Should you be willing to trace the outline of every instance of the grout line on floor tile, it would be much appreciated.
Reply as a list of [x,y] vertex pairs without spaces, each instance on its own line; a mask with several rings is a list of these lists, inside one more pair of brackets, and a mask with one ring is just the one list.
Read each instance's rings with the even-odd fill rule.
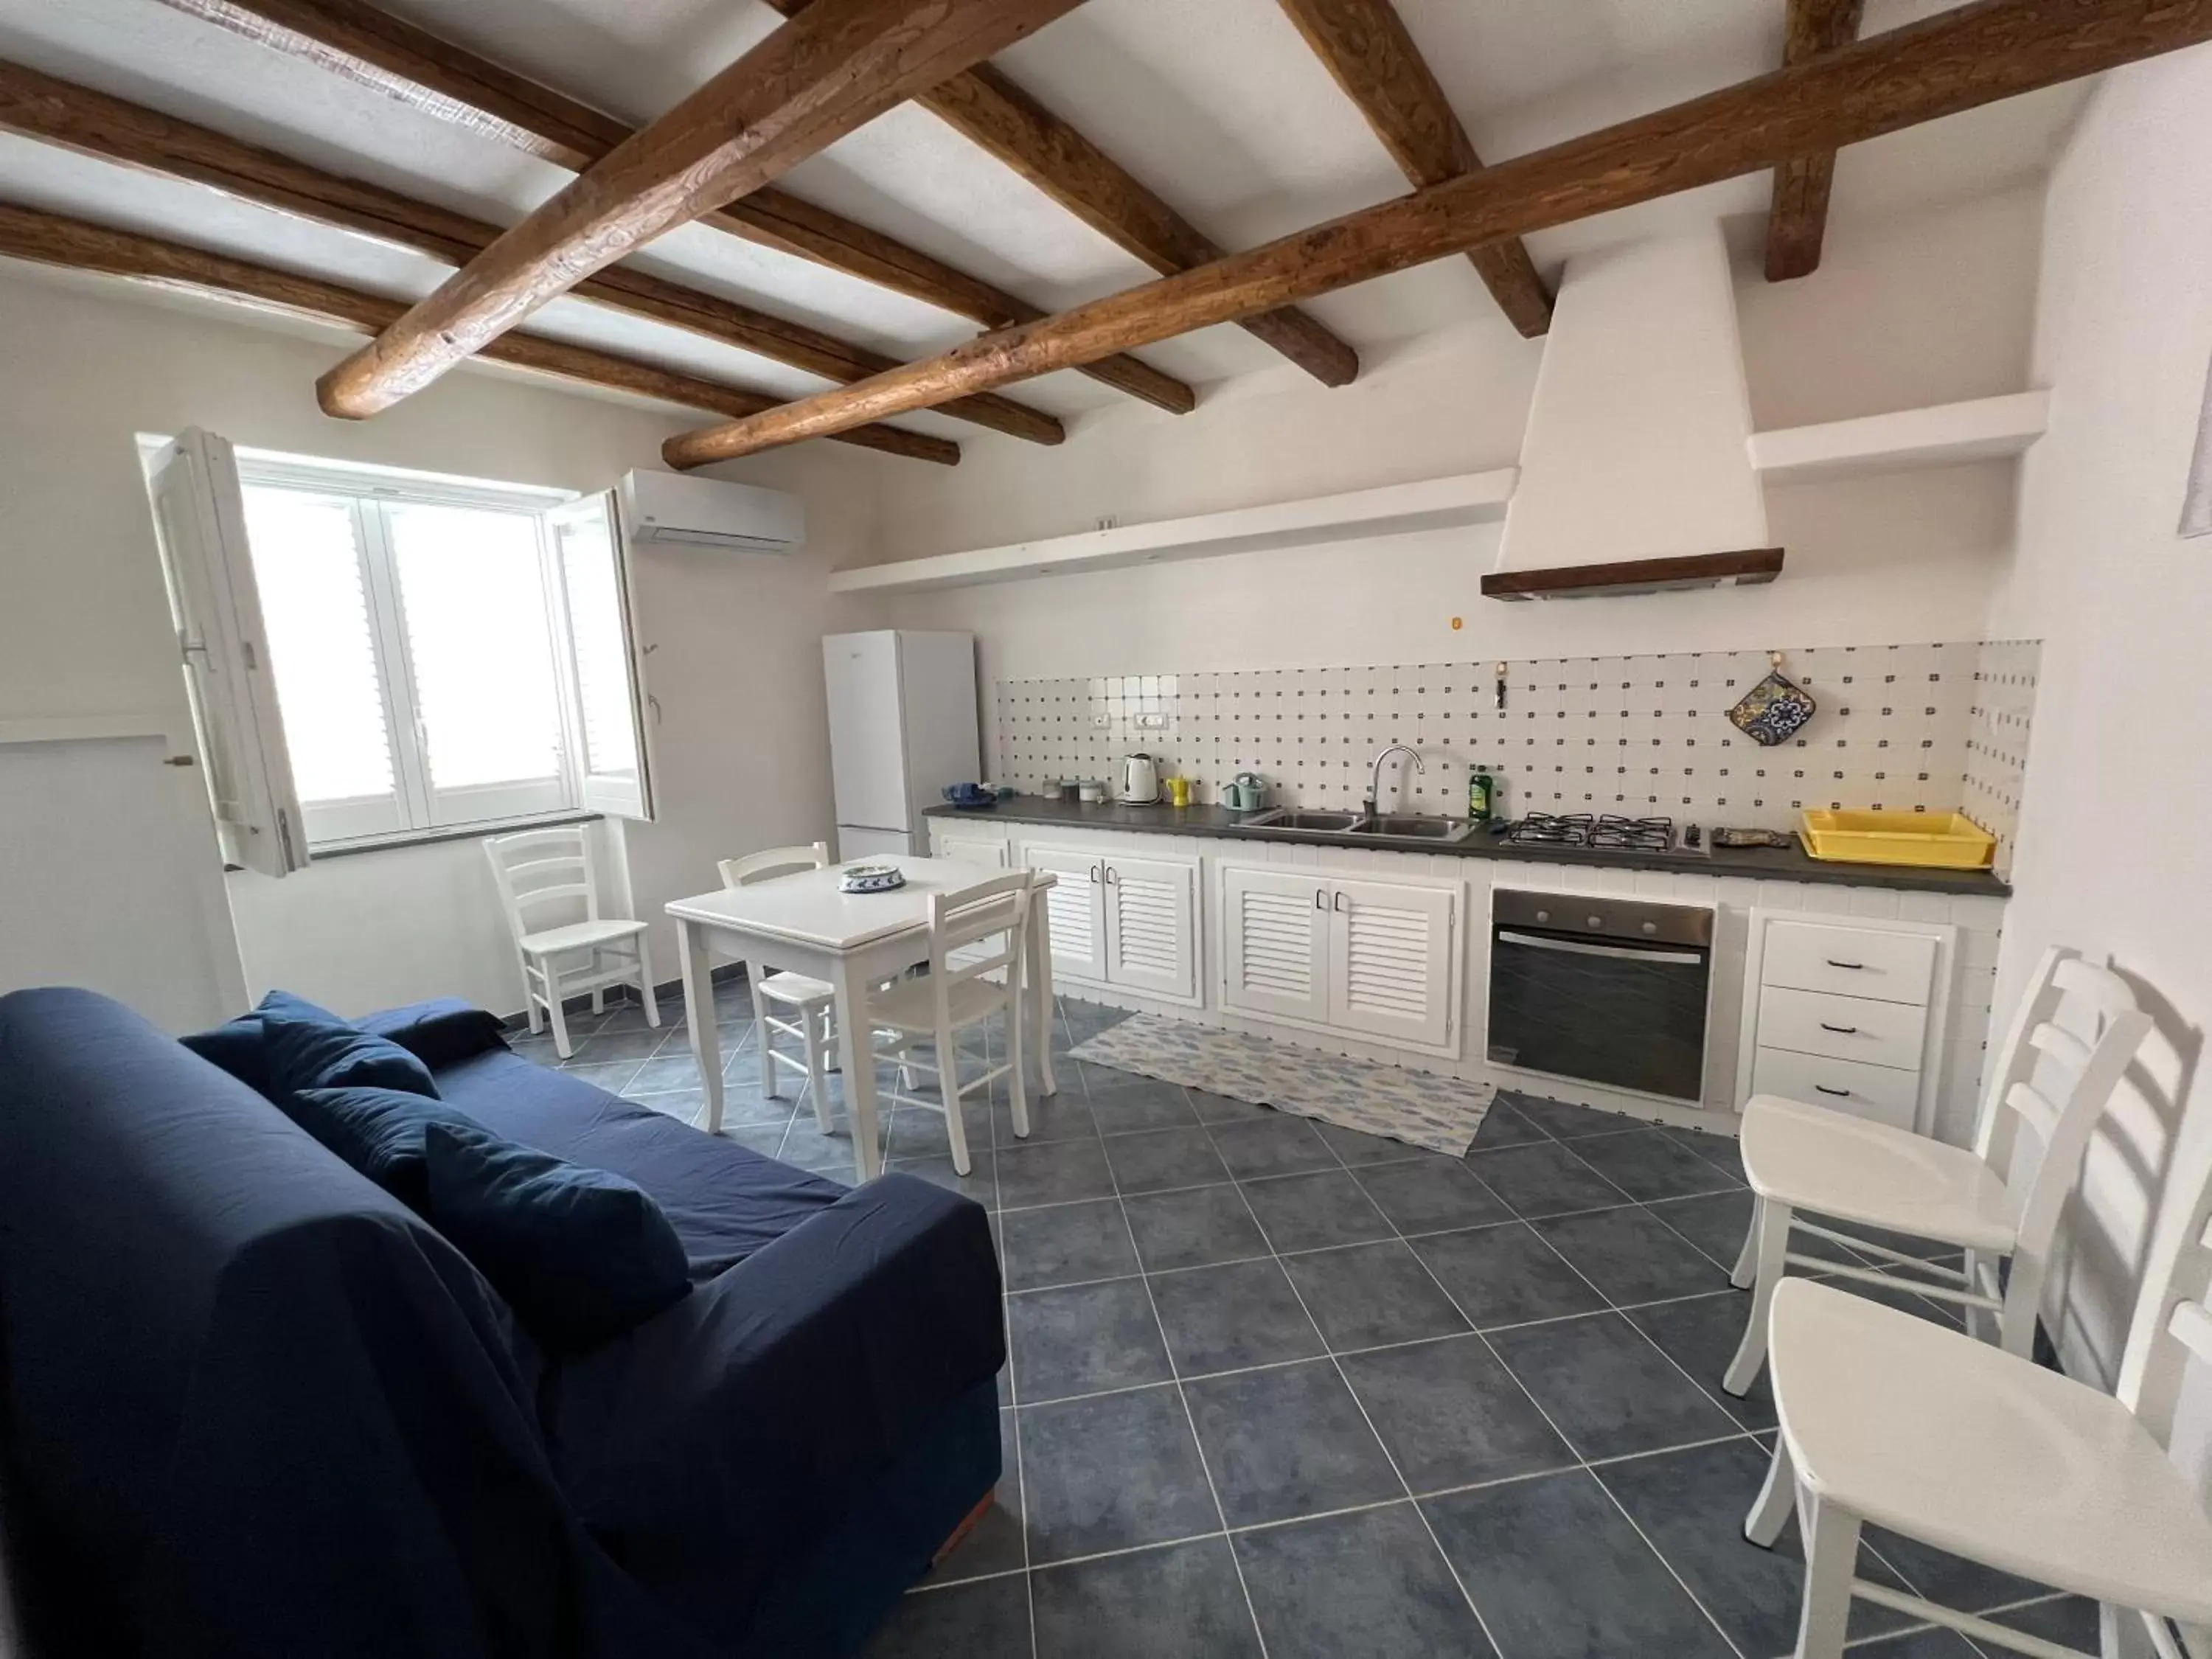
[[[1218,1518],[1225,1533],[1228,1528],[1226,1515],[1203,1443],[1197,1432],[1194,1413],[1182,1384],[1179,1365],[1159,1313],[1149,1277],[1140,1274],[1161,1343],[1163,1356],[1168,1364],[1176,1398],[1183,1411],[1188,1429]],[[1231,1542],[1229,1549],[1232,1567],[1236,1573],[1259,1648],[1261,1659],[1267,1659],[1267,1643],[1245,1577],[1241,1559]],[[1107,1160],[1109,1178],[1114,1188],[1114,1199],[1128,1237],[1133,1255],[1141,1262],[1141,1255],[1138,1250],[1132,1224],[1127,1217],[1126,1205],[1109,1157]],[[1085,1085],[1086,1103],[1089,1099],[1087,1081]],[[1186,1091],[1185,1105],[1189,1105]],[[1209,1133],[1208,1145],[1212,1145]]]
[[[1376,1206],[1386,1224],[1390,1227],[1393,1234],[1407,1253],[1420,1267],[1424,1272],[1462,1320],[1474,1334],[1476,1340],[1482,1341],[1492,1358],[1522,1391],[1531,1405],[1544,1419],[1547,1424],[1582,1467],[1585,1473],[1589,1473],[1590,1462],[1565,1434],[1556,1421],[1513,1369],[1497,1351],[1489,1340],[1468,1316],[1464,1308],[1437,1276],[1425,1260],[1406,1242],[1403,1234],[1400,1232],[1394,1220]],[[1672,1563],[1659,1551],[1656,1546],[1613,1494],[1601,1477],[1591,1473],[1590,1477],[1620,1511],[1647,1547],[1698,1609],[1705,1616],[1729,1650],[1742,1659],[1741,1652],[1726,1630],[1678,1572]],[[1420,1515],[1425,1528],[1428,1529],[1432,1541],[1453,1573],[1455,1582],[1459,1582],[1462,1593],[1483,1628],[1486,1638],[1490,1637],[1490,1632],[1472,1595],[1468,1592],[1464,1581],[1461,1581],[1457,1569],[1450,1561],[1449,1557],[1442,1551],[1440,1540],[1437,1539],[1425,1511],[1417,1502],[1414,1505],[1416,1514]],[[1540,1230],[1531,1225],[1529,1231],[1543,1241],[1566,1266],[1591,1287],[1607,1308],[1618,1312],[1608,1296],[1589,1280],[1572,1262],[1567,1260]],[[1732,1413],[1728,1413],[1724,1408],[1717,1407],[1731,1424],[1735,1419]],[[1355,1401],[1359,1404],[1364,1417],[1366,1413],[1364,1403],[1358,1401],[1356,1391],[1352,1391]],[[1633,1329],[1637,1328],[1633,1321],[1626,1320],[1623,1316],[1623,1322]],[[1663,1358],[1668,1358],[1669,1364],[1675,1363],[1661,1350]],[[1592,1171],[1601,1180],[1605,1179],[1601,1172]],[[1346,1388],[1350,1390],[1349,1378],[1345,1378]],[[1494,1650],[1498,1645],[1493,1638],[1491,1643]],[[1391,1463],[1395,1470],[1397,1467],[1394,1456]],[[1384,1449],[1386,1456],[1390,1455],[1386,1445]],[[1693,1386],[1697,1386],[1694,1378],[1691,1378]],[[1507,1207],[1513,1208],[1509,1200]],[[1657,1345],[1653,1342],[1652,1346],[1656,1349]],[[1371,1419],[1369,1425],[1372,1432]],[[1649,1336],[1645,1336],[1644,1340],[1650,1341]],[[1411,1496],[1410,1485],[1407,1496]],[[1340,1365],[1340,1376],[1343,1375]],[[1376,1437],[1379,1443],[1380,1438],[1379,1433]],[[1677,1370],[1682,1368],[1676,1364]],[[1638,1329],[1639,1336],[1644,1334]],[[1331,1151],[1334,1155],[1334,1150],[1332,1146]],[[1606,1184],[1613,1185],[1609,1181]],[[1615,1190],[1621,1190],[1615,1186]]]

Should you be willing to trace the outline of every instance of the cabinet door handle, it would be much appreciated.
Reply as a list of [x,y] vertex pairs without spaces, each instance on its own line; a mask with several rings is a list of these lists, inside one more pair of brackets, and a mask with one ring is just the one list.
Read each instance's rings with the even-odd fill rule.
[[1333,913],[1342,913],[1346,908],[1343,902],[1345,896],[1339,889],[1333,893],[1330,908]]
[[1841,969],[1857,971],[1864,969],[1863,963],[1841,961],[1829,957],[1826,962],[1829,966]]
[[1327,890],[1316,890],[1315,900],[1315,907],[1318,909],[1326,908]]
[[1104,880],[1107,884],[1116,884],[1117,879],[1115,873],[1110,866],[1103,866]]
[[1839,1097],[1849,1097],[1851,1091],[1847,1089],[1836,1089],[1815,1083],[1814,1086],[1818,1091],[1829,1096]]
[[1089,878],[1091,884],[1096,884],[1101,883],[1101,872],[1103,866],[1095,864],[1089,869]]
[[1860,1028],[1832,1024],[1826,1022],[1820,1022],[1820,1029],[1832,1033],[1844,1035],[1856,1035]]

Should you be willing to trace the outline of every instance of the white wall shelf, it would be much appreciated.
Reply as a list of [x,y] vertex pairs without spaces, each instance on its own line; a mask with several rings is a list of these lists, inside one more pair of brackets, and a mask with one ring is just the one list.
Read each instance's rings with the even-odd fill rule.
[[1510,467],[1480,472],[932,556],[836,572],[830,582],[833,592],[911,592],[1307,545],[1325,542],[1466,526],[1503,520],[1518,471]]
[[2004,458],[2021,453],[2043,434],[2047,422],[2049,392],[2033,391],[1754,434],[1747,441],[1753,467],[1768,483],[1872,475]]

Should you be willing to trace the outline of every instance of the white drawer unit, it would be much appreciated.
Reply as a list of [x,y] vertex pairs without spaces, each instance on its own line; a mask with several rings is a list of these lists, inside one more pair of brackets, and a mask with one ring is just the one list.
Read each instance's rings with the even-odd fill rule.
[[1923,1006],[1929,1003],[1939,941],[1924,931],[1900,931],[1899,923],[1877,928],[1775,918],[1767,922],[1761,983],[1859,998]]
[[1130,856],[1077,848],[1023,845],[1019,861],[1026,867],[1052,871],[1060,879],[1047,896],[1054,977],[1116,987],[1165,1001],[1199,1004],[1198,860]]
[[1956,929],[1947,924],[1887,921],[1862,924],[1755,908],[1751,914],[1738,1075],[1738,1107],[1753,1094],[1774,1094],[1926,1133],[1932,1124],[1956,951]]
[[1920,1073],[1761,1047],[1756,1054],[1748,1094],[1774,1094],[1794,1100],[1826,1106],[1902,1128],[1913,1129],[1917,1115]]
[[1316,869],[1225,866],[1218,869],[1222,1007],[1344,1036],[1391,1040],[1406,1048],[1448,1055],[1457,1054],[1459,994],[1457,939],[1465,893],[1462,884],[1358,879]]
[[1926,1034],[1926,1011],[1919,1005],[1886,1002],[1792,989],[1770,984],[1762,988],[1759,1004],[1760,1045],[1833,1059],[1847,1060],[1909,1072],[1918,1070]]

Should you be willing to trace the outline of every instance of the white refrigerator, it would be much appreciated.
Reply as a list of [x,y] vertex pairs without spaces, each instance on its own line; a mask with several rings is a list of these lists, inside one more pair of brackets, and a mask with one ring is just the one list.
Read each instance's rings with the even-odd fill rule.
[[845,861],[890,854],[927,854],[928,838],[923,810],[941,801],[945,786],[981,780],[974,639],[963,631],[877,630],[824,636],[823,646],[837,835],[836,857]]

